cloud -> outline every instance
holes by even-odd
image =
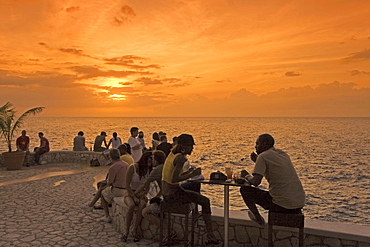
[[[348,56],[343,59],[347,61],[352,61],[365,60],[370,59],[370,49],[366,49],[368,50],[360,51],[362,52],[352,53]]]
[[[175,103],[169,103],[160,110],[163,112],[177,112],[183,116],[205,116],[214,117],[219,116],[272,117],[282,117],[286,116],[303,117],[370,117],[370,88],[355,89],[356,84],[348,83],[332,82],[334,83],[322,84],[315,88],[308,86],[283,89],[262,95],[258,95],[248,91],[245,89],[241,89],[234,93],[224,98],[210,99],[197,95],[180,99]]]
[[[120,8],[120,9],[114,16],[112,21],[113,25],[117,26],[121,26],[122,25],[126,22],[130,20],[131,18],[136,16],[135,12],[134,12],[133,8],[127,5],[125,5]]]
[[[370,74],[370,72],[365,71],[353,70],[351,71],[350,72],[351,76],[355,76],[358,75],[363,74],[367,75]]]
[[[60,48],[59,51],[66,53],[72,54],[73,55],[80,56],[91,57],[91,56],[84,54],[82,50],[80,50],[72,48]]]
[[[70,7],[69,7],[65,9],[67,13],[68,12],[75,12],[79,10],[81,8],[78,6],[72,6]]]
[[[289,71],[285,73],[285,76],[290,77],[296,76],[300,76],[302,74],[293,71]]]
[[[107,62],[106,64],[114,65],[118,65],[127,67],[133,69],[158,69],[162,68],[160,66],[156,64],[145,65],[141,65],[133,64],[137,61],[139,61],[141,64],[143,60],[148,60],[148,59],[141,57],[133,55],[125,55],[125,56],[110,58],[106,58],[102,60]]]
[[[164,83],[162,82],[161,81],[157,79],[153,79],[148,77],[144,77],[140,78],[134,81],[141,82],[145,83],[143,84],[147,86],[150,85],[161,85]]]
[[[183,84],[182,80],[178,78],[164,78],[162,79],[158,78],[142,77],[135,80],[136,82],[140,82],[144,83],[145,86],[154,85],[165,85],[170,84],[170,86],[175,86],[181,84]]]
[[[132,75],[141,75],[152,74],[149,72],[142,71],[142,72],[126,70],[102,70],[97,67],[93,66],[73,66],[69,68],[71,69],[71,70],[78,73],[77,76],[78,79],[89,79],[99,77],[115,77],[119,78],[126,77]]]

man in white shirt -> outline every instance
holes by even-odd
[[[130,145],[131,150],[131,154],[135,162],[138,162],[140,159],[142,155],[142,149],[143,149],[142,145],[137,138],[139,129],[136,127],[132,127],[130,130],[131,135],[128,140],[128,144]]]
[[[266,223],[257,208],[256,203],[265,209],[273,212],[286,213],[300,213],[305,203],[305,193],[299,178],[287,153],[279,149],[274,149],[274,140],[272,136],[268,134],[263,134],[258,137],[255,147],[257,154],[253,152],[250,156],[252,161],[256,163],[252,174],[249,174],[247,171],[243,170],[241,176],[246,178],[251,185],[256,186],[260,184],[263,177],[265,177],[269,185],[269,191],[265,191],[255,187],[241,187],[240,192],[249,210],[248,214],[251,219],[262,226]]]

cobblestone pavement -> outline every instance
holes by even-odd
[[[103,215],[102,210],[95,210],[92,214],[81,209],[81,205],[87,204],[92,198],[95,188],[93,187],[94,177],[106,173],[107,167],[91,168],[87,165],[71,164],[53,164],[34,167],[25,167],[21,170],[13,171],[7,171],[4,167],[0,167],[0,246],[18,246],[22,247],[31,246],[87,246],[91,247],[96,246],[114,247],[121,246],[159,246],[156,241],[143,239],[135,244],[131,237],[126,244],[120,241],[120,235],[110,223],[105,223],[98,221]],[[72,174],[60,175],[55,172],[71,171]]]

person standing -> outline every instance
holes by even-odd
[[[35,159],[35,165],[40,165],[40,156],[45,153],[50,151],[49,142],[47,138],[45,138],[43,133],[41,132],[39,132],[38,135],[40,139],[40,147],[35,147],[34,151],[35,151],[34,157]]]
[[[252,174],[250,174],[245,170],[241,171],[241,176],[246,178],[246,179],[251,185],[256,186],[260,184],[263,177],[267,179],[269,186],[269,191],[265,191],[255,187],[241,187],[240,192],[249,210],[248,214],[251,220],[262,226],[265,226],[265,220],[260,214],[255,204],[261,205],[264,209],[274,212],[283,213],[300,213],[305,203],[305,193],[299,178],[287,153],[279,149],[274,149],[274,138],[268,134],[262,134],[257,138],[255,147],[256,153],[251,153],[250,158],[255,164],[254,170]]]
[[[138,162],[140,159],[142,155],[142,146],[138,139],[137,138],[139,129],[137,127],[133,127],[130,129],[130,133],[131,135],[128,140],[128,144],[130,145],[131,150],[131,154],[135,162]]]
[[[142,146],[143,151],[144,153],[147,149],[145,144],[144,135],[143,131],[139,131],[138,133],[138,137],[137,138],[141,144]]]
[[[73,151],[88,151],[88,149],[85,145],[85,140],[84,133],[83,131],[79,131],[77,136],[74,138],[74,142]]]
[[[164,164],[162,174],[162,192],[165,200],[172,202],[188,203],[191,202],[201,205],[202,209],[202,216],[204,220],[206,229],[206,239],[204,243],[206,245],[215,244],[219,244],[222,242],[217,239],[213,232],[211,214],[210,200],[206,197],[196,192],[188,190],[184,190],[180,185],[181,182],[201,174],[201,169],[192,167],[183,173],[183,167],[187,159],[187,155],[191,154],[195,144],[192,136],[187,134],[181,134],[177,140],[177,145],[172,150],[168,156]]]
[[[162,135],[160,138],[161,143],[157,146],[156,150],[160,150],[164,152],[166,154],[166,158],[168,156],[172,148],[172,144],[168,143],[167,141],[167,137],[166,135]]]

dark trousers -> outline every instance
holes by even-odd
[[[166,196],[165,195],[165,200],[172,202],[174,201],[184,203],[191,203],[189,202],[195,203],[201,205],[202,209],[202,213],[207,214],[211,214],[210,200],[206,197],[196,192],[188,190],[185,190],[180,187],[178,191],[172,195]]]
[[[290,213],[292,214],[301,213],[301,208],[292,209],[288,209],[280,206],[274,203],[273,204],[272,198],[268,191],[265,191],[254,187],[248,186],[244,186],[240,188],[240,192],[246,204],[248,205],[248,202],[252,202],[259,205],[265,209],[273,212],[282,213]]]
[[[35,148],[35,155],[34,153],[35,163],[38,164],[39,164],[40,156],[45,153],[47,152],[43,149],[41,148]]]

